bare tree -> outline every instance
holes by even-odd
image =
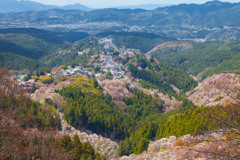
[[[218,89],[220,91],[225,93],[226,95],[227,96],[234,100],[238,103],[240,103],[240,86],[239,81],[240,83],[240,77],[236,77],[237,80],[235,81],[239,83],[233,84],[228,82],[227,80],[215,81],[214,82],[212,85]]]

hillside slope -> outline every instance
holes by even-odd
[[[165,46],[167,50],[161,49],[155,51],[149,54],[151,54],[155,56],[162,60],[167,61],[176,66],[178,66],[183,69],[190,74],[194,76],[198,76],[198,80],[202,80],[211,75],[225,72],[230,73],[239,73],[240,63],[240,45],[239,41],[231,41],[233,42],[219,43],[204,43],[202,44],[192,43],[192,49],[188,51],[180,50],[181,51],[176,50],[177,48],[173,46],[169,47]]]
[[[206,79],[195,88],[194,90],[187,93],[188,97],[188,99],[192,101],[195,104],[199,106],[212,106],[221,105],[225,106],[235,104],[239,102],[235,100],[239,97],[238,93],[240,90],[240,75],[229,73],[227,74],[223,73],[218,75],[214,75]]]
[[[16,70],[29,69],[32,71],[36,70],[42,67],[53,67],[56,65],[61,65],[65,63],[73,63],[75,58],[77,57],[77,51],[72,58],[69,54],[69,58],[59,56],[56,52],[60,50],[63,50],[72,46],[72,43],[90,36],[86,33],[82,32],[54,32],[32,28],[9,28],[7,29],[0,29],[0,63],[2,66],[12,70],[12,69]],[[81,47],[88,47],[86,43],[82,43],[78,45]],[[52,62],[56,59],[60,60],[57,62]],[[68,61],[63,59],[69,59]]]
[[[55,43],[50,43],[46,41],[39,38],[37,38],[33,36],[25,34],[6,34],[1,36],[0,37],[0,52],[10,52],[30,58],[37,59],[38,59],[42,57],[51,53],[57,49],[57,45],[55,41]]]
[[[115,44],[119,47],[125,46],[127,48],[131,48],[138,49],[141,51],[139,52],[145,53],[151,50],[155,46],[165,42],[175,40],[174,38],[168,38],[164,36],[160,36],[155,34],[150,33],[132,32],[105,32],[95,35],[98,37],[109,37],[113,38]]]

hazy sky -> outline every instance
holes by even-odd
[[[63,5],[79,3],[85,5],[89,7],[97,8],[101,8],[117,6],[126,6],[131,5],[150,4],[170,4],[189,3],[204,3],[208,1],[209,0],[31,0],[33,1],[40,2],[40,3],[56,5],[63,6]],[[221,1],[236,2],[240,2],[240,0],[223,0]]]

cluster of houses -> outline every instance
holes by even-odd
[[[24,77],[28,76],[25,74],[21,75],[16,75],[12,76],[12,79],[16,79],[18,82],[18,83],[22,88],[24,90],[28,92],[34,91],[33,90],[34,88],[32,84],[33,82],[34,84],[34,80],[33,79],[26,81],[24,81]]]
[[[113,79],[123,79],[125,74],[126,74],[126,70],[123,65],[115,61],[114,61],[113,57],[114,57],[113,49],[117,51],[119,53],[119,57],[126,58],[126,56],[134,56],[136,51],[134,50],[122,48],[118,48],[113,44],[112,39],[105,38],[98,41],[100,42],[98,43],[103,44],[103,51],[100,55],[100,59],[99,63],[93,63],[93,66],[96,67],[100,67],[102,71],[106,76],[109,71],[113,76]],[[76,77],[78,73],[79,74],[84,75],[96,78],[100,76],[100,74],[93,71],[93,68],[83,68],[79,66],[78,66],[74,68],[69,67],[65,70],[61,72],[62,75],[67,76]]]
[[[70,65],[66,70],[60,69],[57,72],[64,76],[75,77],[77,77],[77,75],[88,77],[98,78],[99,77],[104,77],[103,74],[108,75],[110,71],[113,78],[114,79],[123,79],[127,71],[126,70],[122,64],[115,60],[117,57],[126,58],[126,56],[135,56],[135,53],[137,50],[136,51],[132,49],[118,48],[112,43],[112,39],[105,39],[101,40],[101,44],[103,44],[103,51],[100,55],[100,59],[99,62],[95,62],[92,64],[95,68],[91,67],[83,67],[77,66],[73,69]],[[18,75],[14,77],[18,80],[20,84],[25,86],[26,90],[32,90],[32,88],[30,88],[28,84],[33,83],[34,83],[34,79],[31,79],[26,82],[24,81],[24,77],[28,76],[24,74],[22,75]],[[41,78],[45,76],[51,76],[51,72],[46,74],[40,77]],[[100,67],[100,70],[103,73],[95,73],[99,72],[99,68],[98,71],[96,70],[96,67]],[[119,53],[116,57],[116,55],[113,51],[113,50],[118,52]]]
[[[70,68],[72,67],[68,66],[68,69],[65,70],[60,73],[64,76],[68,76],[75,77],[79,74],[80,75],[84,75],[89,76],[95,78],[99,77],[101,75],[97,73],[96,75],[94,71],[92,71],[92,68],[83,68],[79,66],[78,66],[74,68]]]
[[[85,72],[81,69],[82,68],[78,66],[74,68],[68,67],[69,68],[65,70],[60,73],[65,76],[69,76],[76,77],[76,74],[79,73],[83,73]]]
[[[107,65],[103,67],[103,70],[106,74],[106,72],[110,71],[110,72],[114,77],[114,79],[120,79],[124,78],[125,72],[126,72],[123,66],[124,65],[119,64],[121,65],[108,64]]]
[[[104,43],[104,47],[103,48],[104,54],[101,54],[100,56],[100,60],[102,69],[105,74],[108,72],[109,72],[113,75],[113,79],[123,79],[125,74],[126,74],[126,71],[123,65],[118,63],[114,62],[113,57],[113,52],[111,52],[113,46],[114,47],[116,46],[113,44],[111,39],[105,39]]]
[[[25,74],[24,75],[20,75],[12,76],[20,82],[20,83],[24,84],[25,82],[24,81],[24,77],[28,76]]]

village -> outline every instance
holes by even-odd
[[[60,73],[64,76],[68,76],[75,77],[78,75],[80,75],[84,77],[88,77],[97,78],[101,76],[103,76],[109,79],[123,79],[125,75],[127,72],[126,68],[119,61],[119,59],[123,59],[127,57],[128,56],[135,56],[135,52],[138,51],[133,49],[118,48],[113,44],[112,39],[109,38],[99,39],[99,44],[103,46],[102,51],[99,55],[100,58],[98,63],[94,63],[93,62],[92,67],[85,67],[75,66],[77,67],[73,68],[70,66],[65,70]],[[93,70],[96,68],[99,68],[98,71]],[[97,56],[92,56],[93,58]]]
[[[59,81],[66,80],[70,78],[79,77],[77,76],[88,78],[95,78],[101,80],[121,80],[126,78],[127,70],[125,66],[121,63],[123,59],[129,58],[134,56],[141,51],[134,49],[130,49],[123,47],[119,48],[113,43],[113,39],[109,38],[103,38],[98,40],[98,43],[101,47],[100,54],[92,55],[87,66],[83,66],[80,64],[76,66],[72,66],[68,65],[63,67],[64,66],[54,67],[48,71],[44,71],[41,75],[34,76],[27,74],[18,74],[13,77],[18,80],[22,87],[26,90],[30,92],[34,91],[36,84],[40,85],[42,83],[45,84],[58,83]],[[78,53],[83,53],[89,51],[89,48],[84,51],[78,51]],[[39,80],[41,83],[37,83]]]

